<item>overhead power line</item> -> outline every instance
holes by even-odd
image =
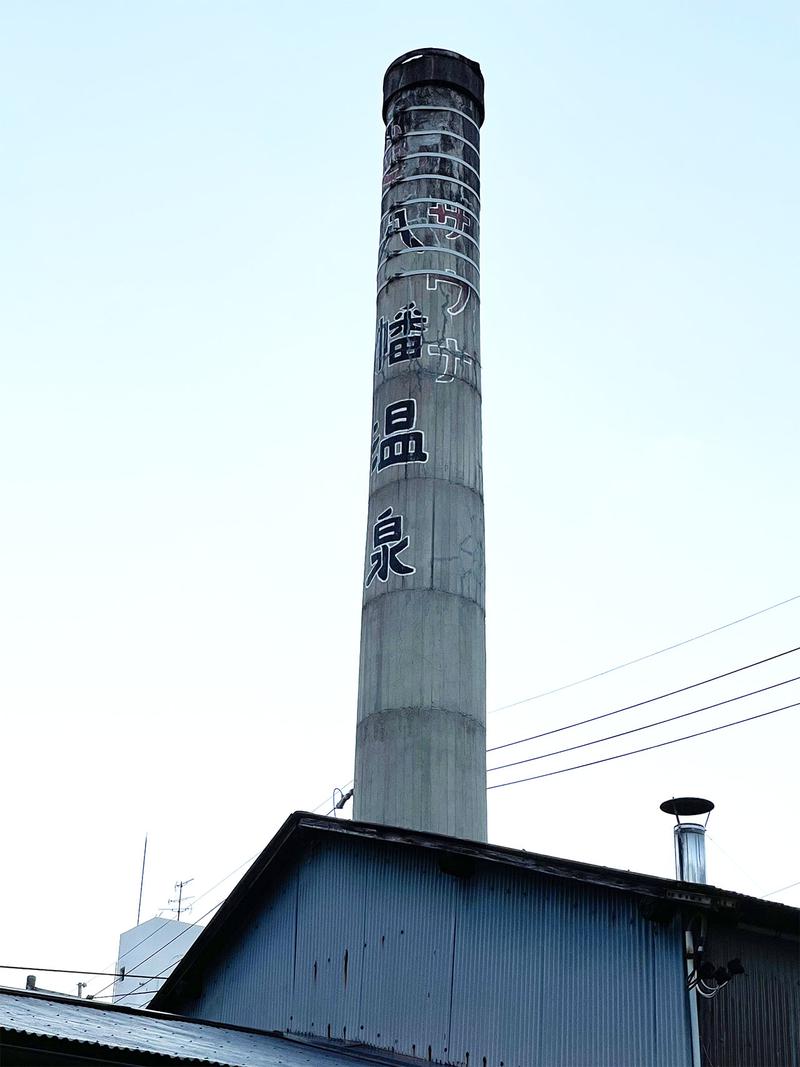
[[[212,893],[216,889],[240,870],[251,863],[259,853],[256,853],[235,868],[211,887],[196,898],[195,904]],[[155,936],[162,929],[174,920],[165,919],[152,931],[121,955],[117,961],[118,964],[148,940]],[[96,997],[101,995],[104,990],[110,987],[114,983],[108,983],[91,996]],[[188,929],[196,925],[203,917],[190,925]],[[137,962],[136,967],[140,966],[145,960]],[[165,945],[159,947],[156,952],[160,951]],[[145,959],[150,959],[155,952]],[[169,941],[167,945],[173,943]]]
[[[721,845],[719,841],[706,830],[705,839],[716,849],[746,877],[753,885],[758,886],[758,891],[755,895],[761,895],[762,891],[763,883],[759,883],[748,870],[743,867],[734,856],[733,856]]]
[[[179,933],[168,942],[142,961],[145,962],[158,952],[167,947],[186,933],[187,933],[189,928],[195,926],[223,904],[226,898],[224,898],[213,906],[189,927]],[[134,990],[117,997],[117,1001],[136,994],[140,990]],[[162,977],[165,971],[172,967],[171,963],[164,967],[157,977]]]
[[[201,900],[209,895],[221,885],[244,867],[249,865],[261,853],[257,852],[235,868],[216,883],[197,897],[194,902],[196,904]],[[148,940],[153,937],[169,923],[172,919],[164,919],[161,924],[130,948],[123,953],[116,962],[119,963],[133,952]],[[98,997],[114,983],[109,983],[90,996]],[[105,972],[80,972],[82,973],[99,975],[112,977],[112,972],[109,971]],[[326,804],[329,804],[332,798],[328,797],[312,810],[315,812]],[[187,929],[196,925],[206,916],[201,916],[196,922],[191,924]],[[354,784],[352,779],[344,787],[345,791]],[[331,815],[335,809],[335,805],[326,814]],[[115,971],[113,976],[118,977]],[[141,966],[142,961],[136,965]],[[158,951],[167,945],[160,947]],[[168,945],[173,942],[167,942]],[[152,957],[146,957],[147,960]]]
[[[139,963],[138,966],[146,962],[164,948],[171,944],[184,934],[191,928],[196,925],[209,915],[217,908],[220,907],[226,898],[223,898],[219,903],[215,905],[208,911],[202,916],[184,930],[177,935],[164,945],[159,947],[158,949]],[[127,993],[121,995],[117,997],[117,1001],[136,994],[140,990],[134,990]],[[96,994],[94,994],[95,997],[98,996],[113,983],[109,983],[108,985],[104,987]],[[161,978],[163,974],[163,971],[168,970],[171,964],[164,968],[163,968],[161,973],[153,977]],[[241,864],[239,868],[235,869],[238,870],[247,863],[250,863],[255,856],[248,860],[244,862],[246,863]],[[221,884],[225,881],[227,877],[231,877],[228,875],[217,883],[217,886]],[[202,895],[205,896],[209,894],[216,886],[211,889],[207,891]],[[338,805],[335,804],[334,806],[328,814],[332,813]],[[352,780],[347,785],[353,785]],[[316,807],[322,806],[321,804]],[[197,899],[201,899],[199,896]],[[328,803],[327,802],[322,803]],[[235,872],[230,873],[236,873]]]
[[[257,852],[235,868],[216,883],[197,897],[194,902],[196,904],[209,895],[221,885],[244,867],[249,865],[260,854]],[[161,930],[173,920],[165,919],[161,924],[143,938],[122,954],[116,962],[119,963],[147,941],[153,937]],[[328,797],[312,810],[315,812],[326,804],[330,803],[332,797]],[[113,983],[109,983],[92,996],[96,997],[101,995],[104,991],[110,987]],[[112,972],[80,972],[83,973],[92,973],[104,976],[112,976]],[[351,779],[344,787],[345,791],[354,784]],[[191,924],[190,928],[194,926],[203,919],[204,915],[194,923]],[[335,808],[331,808],[326,814],[332,814]],[[137,966],[141,966],[140,962]]]
[[[603,719],[659,701],[691,690],[718,680],[723,679],[794,653],[800,651],[800,646],[798,646],[720,674],[634,703],[620,708],[529,736],[488,748],[487,752],[496,751],[545,737],[557,733]]]
[[[492,709],[490,715],[505,710],[555,694],[599,678],[681,647],[761,615],[775,609],[800,599],[800,593],[793,596],[726,623],[704,632],[622,663],[557,687]]]
[[[150,959],[154,955],[161,950],[171,944],[181,936],[188,931],[188,929],[196,925],[209,915],[217,908],[223,903],[226,898],[222,898],[224,899],[215,905],[207,912],[197,920],[189,927],[185,930],[180,932],[176,937],[172,939],[149,956],[145,958],[142,962],[143,963]],[[120,995],[117,999],[118,1001],[126,997],[134,995],[138,992],[138,990],[134,990],[127,993]],[[335,811],[337,807],[341,807],[344,804],[340,803],[334,805],[327,814],[329,815]],[[349,799],[349,796],[352,796],[352,790],[349,795],[342,794],[342,801]],[[164,968],[163,968],[161,973],[154,977],[159,978],[163,975],[163,971],[168,969],[171,964]],[[215,886],[210,890],[206,891],[202,896],[208,895],[216,886]],[[219,885],[227,879],[223,878],[220,882],[217,883],[217,887]],[[249,864],[255,856],[244,862]],[[352,779],[347,785],[352,785]],[[322,806],[322,804],[316,806],[318,808]],[[240,867],[245,865],[243,862]],[[241,868],[236,868],[237,871]],[[328,802],[326,800],[323,804]],[[226,878],[231,876],[229,874]],[[202,899],[198,897],[197,900]],[[109,987],[107,985],[104,989]],[[99,991],[103,993],[103,990]],[[100,994],[98,993],[96,996]],[[344,787],[347,788],[347,786]],[[235,872],[230,873],[236,873]]]
[[[24,971],[35,973],[74,974],[94,976],[103,976],[117,978],[140,978],[152,980],[160,977],[159,975],[125,974],[121,972],[93,971],[89,970],[56,968],[0,964],[0,969],[8,969]]]
[[[333,801],[333,794],[340,788],[335,786],[333,793],[329,794],[323,801],[310,810],[312,814],[319,813],[320,809],[327,805],[330,806]],[[351,779],[339,790],[344,794],[350,787],[354,785],[354,780]],[[328,811],[324,812],[326,816],[332,814],[336,807],[334,803],[333,805]]]
[[[549,752],[529,757],[487,769],[487,773],[500,770],[543,759],[588,747],[672,722],[709,710],[723,706],[800,680],[800,675],[789,679],[779,682],[699,708],[647,724],[635,727],[610,735]]]
[[[786,891],[795,887],[800,886],[800,881],[791,884],[772,891],[763,895],[766,899],[770,897]]]
[[[688,735],[599,759],[582,764],[543,773],[525,778],[487,786],[487,790],[502,788],[561,774],[597,765],[671,745],[680,742],[709,734],[738,725],[764,718],[784,710],[800,706],[800,701],[765,712],[729,723],[724,724]]]
[[[226,898],[225,896],[218,903],[214,905],[194,922],[188,925],[176,935],[168,941],[161,945],[149,955],[139,962],[136,966],[141,966],[153,957],[183,936],[191,929],[197,925],[215,910],[220,907]],[[96,999],[100,995],[114,983],[112,982],[101,988],[96,994],[92,994],[92,999]],[[155,978],[161,977],[162,972],[173,965],[169,964],[162,971],[160,975],[152,976]],[[138,991],[132,991],[122,996],[129,996]],[[118,999],[122,999],[121,995]]]

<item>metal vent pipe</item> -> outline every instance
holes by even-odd
[[[698,823],[680,823],[674,827],[674,839],[676,879],[688,882],[706,884],[705,826]]]
[[[715,805],[704,798],[692,797],[674,797],[660,804],[661,811],[676,817],[676,824],[674,830],[674,845],[676,878],[682,881],[706,884],[706,873],[705,837],[708,818]],[[706,814],[705,823],[691,822],[681,822],[681,816],[695,817]]]

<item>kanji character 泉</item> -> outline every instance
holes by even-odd
[[[373,527],[373,551],[370,556],[371,569],[365,583],[367,589],[376,577],[383,582],[387,582],[390,572],[403,576],[415,573],[415,568],[402,562],[398,557],[409,546],[409,537],[402,534],[402,515],[392,515],[393,509],[389,507],[379,515]]]

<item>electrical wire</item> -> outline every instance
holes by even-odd
[[[708,842],[723,855],[745,876],[752,885],[759,887],[758,892],[752,895],[761,896],[761,887],[758,882],[749,871],[744,868],[719,842],[719,841],[706,830],[705,837],[706,841]]]
[[[564,768],[513,781],[500,783],[488,786],[487,790],[496,789],[565,773],[608,762],[660,748],[680,742],[716,732],[723,729],[764,718],[781,711],[800,706],[800,701],[765,712],[729,723],[724,724],[688,735],[643,747],[639,749],[621,753],[585,763]]]
[[[167,947],[186,933],[190,929],[207,917],[224,903],[227,898],[225,897],[220,901],[214,905],[188,928],[180,932],[168,942],[167,942],[148,957],[141,962],[146,962],[153,955],[155,955],[163,949]],[[115,999],[118,1001],[134,994],[140,991],[137,989],[121,995]],[[159,978],[168,970],[173,966],[173,963],[168,963],[156,977]]]
[[[249,865],[261,853],[257,852],[242,863],[217,882],[214,886],[207,890],[195,899],[194,904],[206,897],[245,866]],[[166,919],[156,929],[143,938],[119,957],[118,963],[146,941],[157,934],[162,929],[172,920]],[[90,995],[94,998],[98,997],[114,983],[105,984],[98,992]],[[326,798],[326,800],[317,805],[313,811],[315,812],[326,803],[328,803],[330,798]],[[192,928],[206,916],[204,915],[186,928],[187,930]],[[139,966],[148,959],[157,953],[153,953],[137,964]],[[219,907],[222,901],[214,906],[206,915],[210,914],[217,907]],[[158,948],[157,952],[171,944],[171,941]],[[351,779],[344,788],[346,789],[354,783]],[[187,932],[184,930],[171,940],[175,941],[181,934]],[[335,805],[327,814],[330,815],[335,809]],[[119,977],[116,973],[114,977]],[[151,976],[154,978],[161,976]],[[90,972],[81,972],[85,974]],[[126,996],[132,994],[123,994]],[[94,972],[99,974],[102,972]],[[110,974],[111,972],[104,972]]]
[[[563,685],[492,709],[490,715],[505,710],[561,692],[574,687],[599,678],[681,647],[761,615],[784,605],[800,600],[800,593],[699,634],[588,676],[584,677]]]
[[[355,790],[351,789],[345,794],[339,787],[335,787],[332,797],[334,802],[332,808],[326,813],[326,817],[332,814],[336,817],[336,812],[344,808],[345,804],[352,798]],[[340,799],[336,801],[336,795],[337,791],[340,795]]]
[[[606,718],[656,702],[669,697],[683,693],[715,681],[723,679],[794,653],[800,651],[800,646],[798,646],[725,672],[659,695],[604,713],[533,735],[487,748],[487,753],[503,749],[531,741]]]
[[[76,969],[64,969],[32,966],[8,965],[0,964],[0,969],[21,970],[39,973],[72,974],[95,976],[103,976],[117,978],[123,977],[140,978],[148,979],[152,980],[160,977],[159,975],[125,974],[118,972],[96,971]]]
[[[251,863],[260,853],[255,853],[195,899],[195,904],[210,894],[244,867]],[[153,937],[173,920],[165,919],[152,931],[121,955],[117,961],[118,964],[149,939]],[[114,984],[112,982],[103,987],[96,993],[91,995],[95,997]],[[139,961],[135,966],[140,966],[143,961]],[[197,924],[193,922],[188,929]],[[158,951],[167,945],[159,947]],[[152,958],[149,955],[146,959]]]
[[[319,813],[319,809],[330,803],[332,799],[333,794],[329,794],[326,798],[315,807],[309,811],[313,814]],[[346,783],[344,787],[341,787],[341,791],[344,793],[354,784],[354,780],[351,779]],[[332,808],[325,813],[326,816],[332,814],[335,808]],[[334,787],[337,789],[340,787]]]
[[[144,959],[142,963],[147,961],[151,956],[156,954],[166,947],[185,933],[192,927],[188,927],[187,930],[182,931],[174,938],[163,946],[162,946],[149,956]],[[140,983],[139,987],[135,990],[130,991],[126,993],[122,994],[116,998],[116,1002],[138,993],[144,983]],[[208,915],[222,904],[226,898],[222,898],[224,899],[214,906],[194,923],[190,925],[193,926],[202,921]],[[163,971],[159,973],[160,974],[153,977],[165,980],[166,976],[162,977],[163,973],[171,967],[173,963],[171,963],[161,970]],[[330,812],[326,813],[329,815],[336,809],[337,805],[334,805]],[[216,884],[218,885],[222,883],[221,882]],[[210,890],[206,892],[212,892]],[[109,988],[107,986],[103,988]],[[250,862],[249,860],[245,862]],[[221,880],[224,881],[225,879]]]
[[[588,747],[672,722],[751,697],[800,680],[800,675],[788,679],[696,709],[647,724],[628,729],[617,733],[560,749],[511,762],[487,769],[487,773],[528,763]]]
[[[799,881],[772,891],[768,893],[764,894],[764,898],[768,898],[796,887],[800,885],[800,881]]]
[[[700,988],[701,983],[698,983],[693,987],[697,993],[706,999],[712,999],[716,997],[722,987],[718,987],[711,992],[707,992]]]
[[[227,897],[223,897],[219,902],[214,905],[206,912],[191,924],[187,926],[167,942],[160,946],[149,955],[144,958],[137,966],[140,966],[172,944],[205,919],[214,911],[222,905]],[[96,999],[106,989],[110,988],[114,983],[110,982],[97,993],[92,995],[92,999]],[[152,977],[156,978],[160,977],[164,970],[173,965],[170,962],[159,974]],[[128,996],[133,994],[129,993],[123,996]],[[121,995],[120,997],[116,999],[122,999]]]
[[[115,999],[114,1003],[117,1003],[123,999],[137,995],[149,995],[154,991],[141,988],[147,984],[141,981],[135,989],[119,995]],[[174,965],[169,963],[163,970],[161,975],[157,976],[159,980],[165,980],[169,976],[162,973]]]

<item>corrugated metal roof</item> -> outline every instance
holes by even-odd
[[[105,1048],[160,1055],[167,1058],[225,1067],[354,1067],[359,1064],[396,1064],[398,1060],[357,1052],[352,1053],[336,1047],[325,1048],[270,1034],[260,1033],[93,1002],[52,998],[21,991],[0,990],[0,1032],[31,1035]]]

